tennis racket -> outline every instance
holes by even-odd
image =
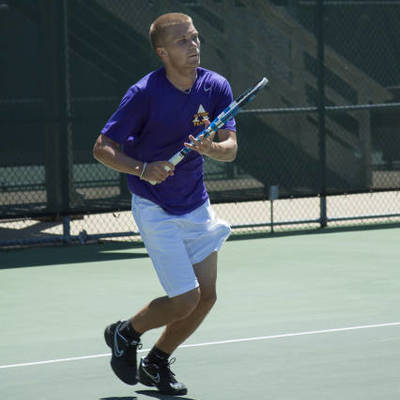
[[[198,139],[202,134],[205,137],[207,137],[213,133],[216,133],[224,124],[235,116],[241,108],[242,108],[251,101],[252,101],[259,91],[267,85],[268,81],[267,77],[263,77],[259,82],[247,90],[243,93],[235,100],[221,113],[215,118],[207,128],[203,130],[197,135],[195,139]],[[177,165],[188,153],[192,151],[189,147],[184,147],[173,155],[168,161],[174,165]],[[149,181],[153,186],[157,183],[154,181]],[[165,170],[170,170],[167,166]]]

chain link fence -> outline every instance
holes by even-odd
[[[148,27],[161,13],[177,11],[191,15],[200,35],[202,46],[202,65],[227,77],[236,95],[266,74],[271,84],[251,105],[237,116],[239,153],[235,163],[221,163],[205,160],[206,184],[217,213],[234,227],[234,233],[263,232],[382,222],[399,222],[400,156],[400,35],[400,1],[264,0],[138,1],[134,0],[0,0],[0,43],[2,47],[0,69],[0,119],[3,142],[0,151],[0,246],[79,241],[83,243],[100,239],[125,240],[140,239],[129,211],[130,196],[123,176],[97,163],[92,157],[92,147],[101,129],[129,86],[159,65],[148,44]]]

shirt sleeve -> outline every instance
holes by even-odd
[[[214,118],[218,116],[229,104],[233,102],[233,96],[231,87],[228,81],[225,78],[220,85],[220,92],[216,106],[216,110],[215,113]],[[234,118],[232,118],[223,125],[222,129],[226,129],[236,131],[236,123]]]
[[[123,97],[119,106],[115,112],[112,115],[104,127],[101,132],[118,143],[123,144],[129,139],[127,138],[133,139],[139,135],[146,119],[146,109],[147,107],[145,95],[140,89],[135,86],[132,86]]]

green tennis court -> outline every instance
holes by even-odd
[[[400,394],[400,328],[399,305],[400,299],[399,228],[283,236],[271,236],[258,239],[228,241],[220,254],[217,305],[202,326],[175,354],[177,360],[173,368],[178,378],[189,387],[189,395],[174,397],[196,400],[235,399],[386,399],[398,399]],[[1,252],[0,287],[1,322],[0,339],[0,394],[2,399],[24,400],[133,399],[170,398],[140,384],[130,387],[120,383],[109,368],[109,351],[103,340],[103,330],[106,324],[127,317],[145,302],[163,293],[144,248],[125,244],[104,244],[90,246],[31,249]],[[143,336],[143,352],[151,347],[159,331],[152,331]]]

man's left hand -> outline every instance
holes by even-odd
[[[185,147],[189,148],[192,150],[196,151],[200,154],[204,155],[208,155],[210,153],[212,146],[213,140],[216,132],[212,132],[209,136],[205,137],[204,134],[200,135],[197,139],[192,135],[189,135],[190,143],[184,143]],[[210,125],[210,121],[206,121],[205,124],[205,130]]]

